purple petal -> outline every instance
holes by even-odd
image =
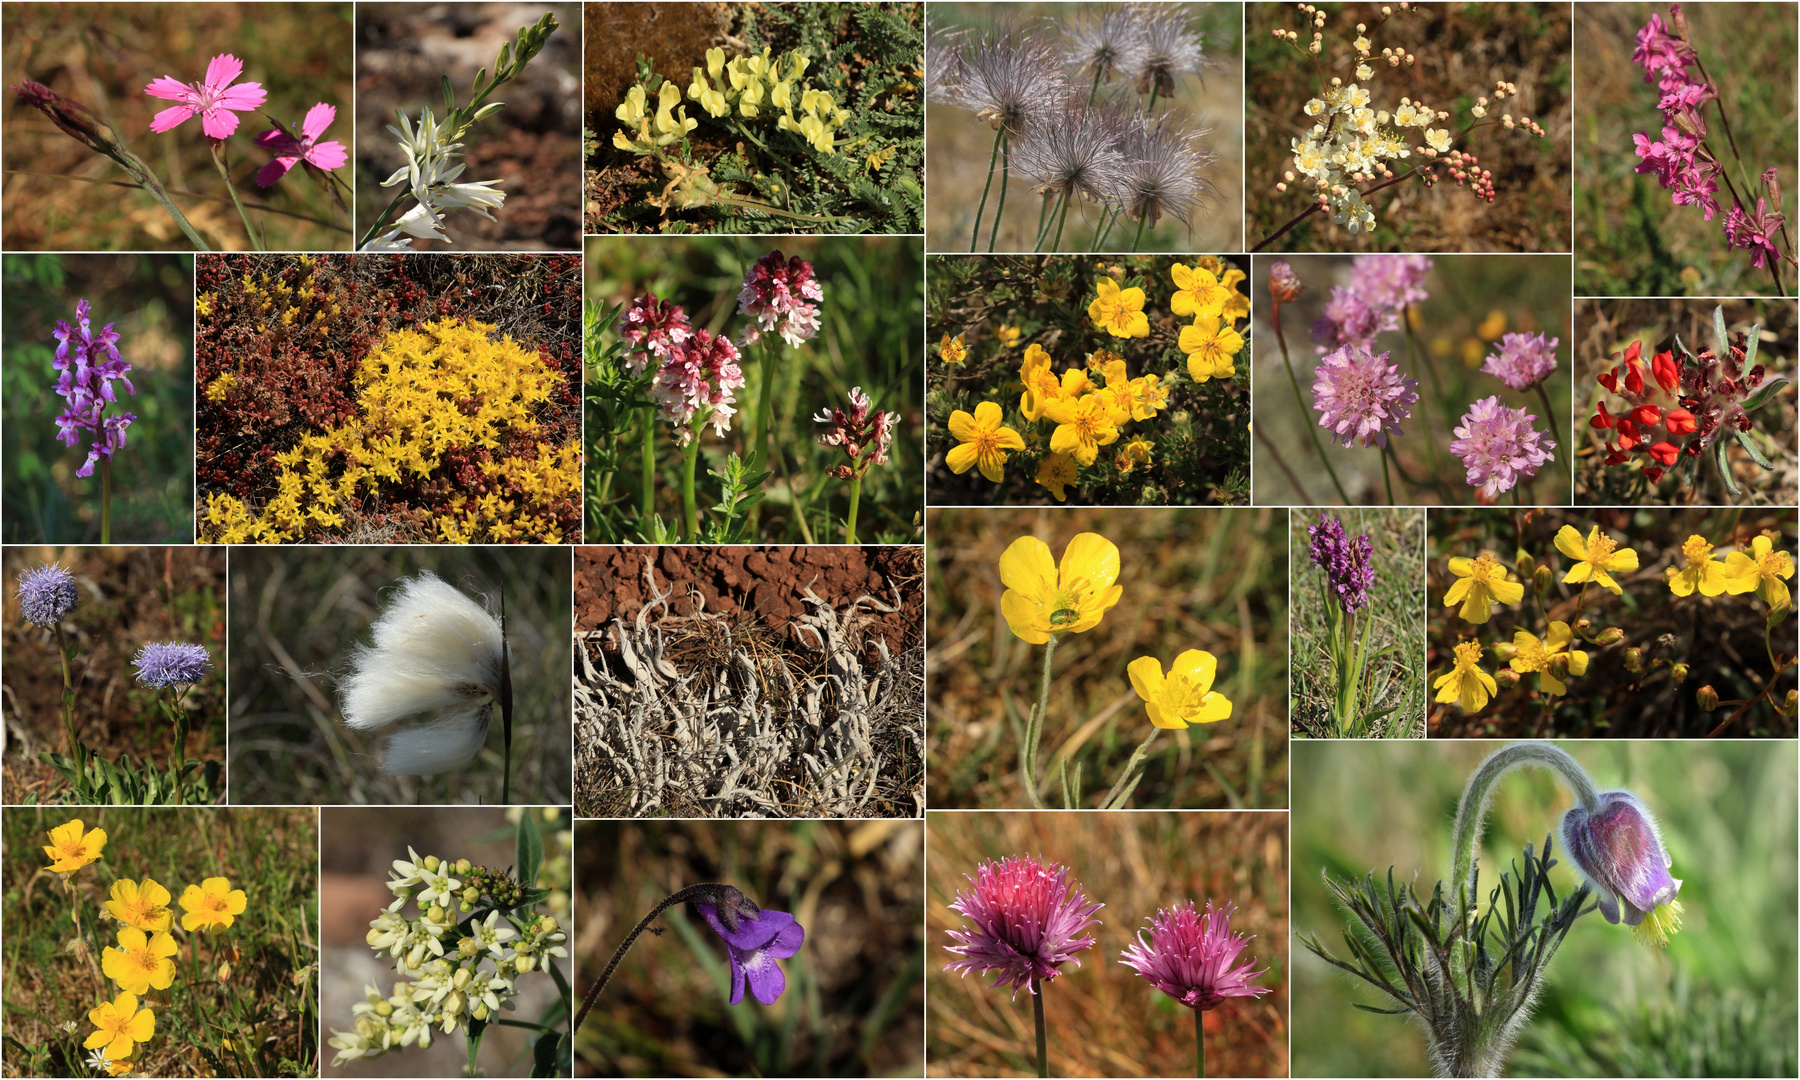
[[[740,965],[734,956],[734,1005],[742,998],[742,981],[747,977],[752,995],[763,1005],[773,1004],[785,990],[785,976],[773,955],[766,949],[757,951],[746,957]]]
[[[268,187],[280,180],[298,161],[298,157],[288,156],[280,156],[262,166],[255,175],[255,181],[259,186]]]
[[[764,947],[790,926],[795,926],[794,917],[788,913],[764,909],[756,919],[740,918],[737,930],[729,931],[718,915],[716,904],[695,903],[703,917],[717,934],[730,945],[745,951],[750,951]]]

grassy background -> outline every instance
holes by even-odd
[[[773,1005],[761,1006],[748,993],[738,1006],[729,1005],[730,973],[723,944],[685,904],[672,907],[656,922],[664,933],[642,935],[617,969],[575,1041],[575,1071],[579,1076],[919,1076],[923,999],[922,824],[914,821],[658,822],[581,821],[576,826],[576,934],[570,955],[580,958],[575,990],[584,995],[631,928],[662,899],[689,885],[712,881],[733,884],[763,908],[792,913],[805,930],[805,944],[794,958],[780,961],[787,989]]]
[[[1640,569],[1613,575],[1624,590],[1622,597],[1590,585],[1583,609],[1596,629],[1617,625],[1626,635],[1616,646],[1579,645],[1589,656],[1589,667],[1547,713],[1534,676],[1525,676],[1516,690],[1504,690],[1473,718],[1454,704],[1431,704],[1431,735],[1460,737],[1687,738],[1706,736],[1736,711],[1732,707],[1704,713],[1696,704],[1695,691],[1712,684],[1722,701],[1751,699],[1769,682],[1771,669],[1763,635],[1767,605],[1755,594],[1676,597],[1662,578],[1667,566],[1686,566],[1680,547],[1694,533],[1713,541],[1719,558],[1766,529],[1775,535],[1775,550],[1795,551],[1795,518],[1793,510],[1665,510],[1623,509],[1434,512],[1429,520],[1428,596],[1431,679],[1451,670],[1455,643],[1479,636],[1486,649],[1480,666],[1491,674],[1497,667],[1491,648],[1496,641],[1512,642],[1518,628],[1545,638],[1550,620],[1574,623],[1582,588],[1560,583],[1573,562],[1556,550],[1553,537],[1567,523],[1585,538],[1594,526],[1638,553]],[[1490,552],[1511,568],[1520,549],[1553,571],[1553,586],[1539,607],[1529,586],[1520,606],[1495,606],[1488,624],[1467,624],[1443,600],[1454,579],[1447,569],[1448,558]],[[1729,737],[1793,738],[1794,717],[1778,717],[1766,701],[1717,734]],[[1791,658],[1795,635],[1792,613],[1769,634],[1775,650]],[[1624,649],[1640,647],[1646,671],[1636,676],[1624,670]],[[1668,662],[1690,664],[1685,683],[1673,684]],[[1796,683],[1791,663],[1777,687],[1776,700]]]
[[[1123,597],[1098,626],[1061,643],[1041,746],[1042,797],[1060,803],[1059,758],[1083,764],[1084,805],[1098,802],[1152,727],[1125,671],[1132,660],[1150,654],[1167,667],[1186,649],[1210,650],[1219,660],[1215,689],[1233,701],[1233,715],[1224,721],[1160,734],[1132,803],[1141,807],[1278,807],[1285,804],[1287,561],[1283,514],[1269,510],[944,510],[932,512],[928,550],[928,803],[935,807],[1016,807],[1028,803],[1019,779],[1018,734],[1035,701],[1043,651],[1014,636],[1000,615],[999,558],[1016,537],[1032,534],[1044,540],[1058,561],[1070,538],[1083,531],[1099,532],[1121,549]]]
[[[1413,342],[1401,330],[1382,335],[1376,347],[1419,383],[1411,420],[1401,424],[1406,434],[1389,440],[1406,474],[1422,480],[1416,487],[1393,475],[1394,499],[1401,503],[1475,503],[1480,489],[1467,484],[1465,466],[1448,448],[1472,402],[1497,394],[1507,408],[1525,408],[1557,444],[1556,458],[1540,467],[1536,478],[1515,488],[1525,505],[1568,502],[1570,305],[1567,256],[1437,256],[1424,285],[1431,297],[1416,307]],[[1332,285],[1351,281],[1351,260],[1341,256],[1297,256],[1288,260],[1307,288],[1295,303],[1281,305],[1283,330],[1301,400],[1297,404],[1274,332],[1266,327],[1268,258],[1257,257],[1251,280],[1257,288],[1256,389],[1255,501],[1260,504],[1316,505],[1335,496],[1329,479],[1318,466],[1306,428],[1313,429],[1352,502],[1386,503],[1380,449],[1337,446],[1319,426],[1311,390],[1317,355],[1309,331],[1330,296]],[[1535,391],[1517,392],[1479,369],[1507,332],[1540,332],[1559,339],[1559,368],[1543,385],[1551,403],[1550,418]],[[1306,488],[1296,495],[1295,478]]]
[[[1338,515],[1351,539],[1367,533],[1374,543],[1371,563],[1376,571],[1368,605],[1358,619],[1373,619],[1366,645],[1367,656],[1394,645],[1401,650],[1368,666],[1373,672],[1360,699],[1371,709],[1395,708],[1373,724],[1369,737],[1425,737],[1423,512],[1394,509],[1357,510]],[[1308,527],[1319,522],[1328,512],[1298,508],[1291,514],[1289,537],[1292,578],[1290,623],[1293,681],[1291,695],[1295,734],[1333,738],[1334,671],[1330,655],[1325,572],[1311,559]]]
[[[63,629],[71,644],[77,733],[88,750],[115,761],[122,755],[167,769],[174,736],[158,704],[159,692],[138,685],[131,661],[145,643],[171,640],[202,644],[213,657],[213,670],[182,698],[191,720],[187,756],[223,764],[225,757],[224,690],[225,626],[222,592],[225,575],[225,553],[188,547],[130,548],[120,546],[58,549],[7,546],[4,555],[4,646],[0,668],[6,686],[8,736],[18,741],[17,751],[5,757],[5,802],[57,801],[70,795],[62,776],[36,758],[39,752],[69,753],[62,718],[61,668],[54,634],[25,623],[17,604],[18,575],[54,561],[74,573],[80,600]]]
[[[738,414],[723,441],[705,430],[696,478],[697,500],[703,509],[715,503],[720,487],[707,470],[722,470],[729,452],[746,453],[746,435],[759,407],[766,351],[773,344],[775,443],[788,459],[793,495],[783,480],[782,466],[770,461],[756,540],[767,542],[839,542],[848,505],[848,484],[826,473],[845,460],[841,449],[818,444],[812,414],[848,406],[849,389],[861,385],[877,409],[900,414],[888,464],[872,467],[863,480],[858,519],[858,539],[881,543],[917,541],[922,492],[919,324],[923,307],[921,250],[916,239],[860,238],[782,238],[778,244],[733,238],[589,239],[587,251],[586,297],[611,308],[648,292],[683,307],[694,326],[732,337],[742,350],[746,386],[736,391]],[[741,329],[752,320],[737,314],[742,278],[755,261],[777,247],[811,262],[824,290],[819,334],[795,350],[773,334],[755,348],[742,348]],[[588,541],[632,540],[650,527],[637,516],[641,504],[640,431],[637,423],[610,440],[597,430],[589,410]],[[680,523],[679,460],[668,421],[657,420],[657,511],[668,524]]]
[[[1193,215],[1191,228],[1166,216],[1156,228],[1147,228],[1137,247],[1142,251],[1240,250],[1242,242],[1243,75],[1239,5],[1222,3],[1187,4],[1198,28],[1204,31],[1209,68],[1205,75],[1182,74],[1173,101],[1159,99],[1159,114],[1171,111],[1186,115],[1184,130],[1202,129],[1210,133],[1201,146],[1217,158],[1207,171],[1208,196]],[[926,228],[931,251],[967,251],[988,169],[995,131],[967,110],[935,103],[926,107],[929,183]],[[949,31],[965,27],[976,35],[999,26],[1032,27],[1055,44],[1059,39],[1054,29],[1041,23],[1073,20],[1082,6],[1056,3],[994,4],[932,4],[934,25]],[[1029,251],[1034,244],[1042,202],[1028,182],[1017,177],[1010,182],[1002,222],[993,251]],[[1094,207],[1082,205],[1069,212],[1061,251],[1082,251],[1092,248],[1099,219]],[[988,250],[987,237],[999,201],[1001,180],[998,163],[981,229],[981,250]],[[1137,223],[1128,217],[1113,228],[1107,248],[1118,251],[1130,245]],[[1070,80],[1082,86],[1091,84],[1091,75]],[[1130,90],[1122,80],[1110,88]]]
[[[92,308],[93,333],[114,322],[136,395],[114,383],[119,403],[108,407],[107,416],[131,411],[138,417],[126,431],[127,444],[113,456],[111,539],[115,542],[188,542],[192,540],[193,460],[192,412],[193,268],[191,257],[146,255],[8,255],[0,265],[0,280],[4,280],[4,346],[0,350],[0,385],[4,391],[4,535],[7,543],[98,541],[100,529],[100,469],[90,479],[74,476],[86,459],[91,439],[85,431],[75,448],[58,441],[55,419],[68,403],[56,394],[54,323],[59,319],[76,326],[76,302],[86,297]]]
[[[259,82],[269,95],[260,111],[238,113],[238,129],[225,145],[233,182],[268,250],[346,250],[350,247],[349,218],[327,190],[298,167],[271,188],[260,188],[252,177],[272,156],[251,141],[279,120],[295,131],[308,108],[321,101],[339,110],[324,138],[351,144],[352,44],[350,3],[223,3],[206,5],[201,19],[190,5],[103,3],[85,4],[8,3],[0,17],[6,42],[0,73],[6,86],[32,79],[91,108],[154,173],[191,223],[214,250],[248,250],[251,245],[195,117],[160,135],[148,131],[152,116],[177,103],[144,95],[143,86],[163,75],[185,83],[202,79],[212,56],[227,52],[245,63],[239,82]],[[46,116],[9,92],[3,115],[5,142],[4,246],[8,249],[186,250],[192,245],[173,220],[116,165],[59,130]]]
[[[1379,224],[1373,234],[1351,234],[1322,215],[1312,215],[1271,245],[1271,250],[1404,251],[1569,251],[1570,39],[1568,5],[1551,3],[1427,4],[1378,28],[1380,3],[1316,5],[1331,15],[1324,28],[1324,82],[1335,76],[1372,89],[1372,108],[1394,110],[1403,95],[1452,114],[1444,126],[1456,137],[1472,120],[1468,109],[1500,79],[1517,84],[1520,93],[1490,111],[1488,122],[1504,113],[1536,119],[1547,137],[1486,126],[1456,147],[1477,153],[1480,167],[1493,173],[1496,202],[1478,201],[1445,172],[1430,190],[1414,179],[1381,191],[1372,201]],[[1298,30],[1304,45],[1310,34],[1291,4],[1246,5],[1247,121],[1246,148],[1247,244],[1256,245],[1307,207],[1303,190],[1294,184],[1283,194],[1274,187],[1293,166],[1291,141],[1313,126],[1301,109],[1321,88],[1312,58],[1272,38],[1274,28]],[[1376,61],[1383,47],[1404,47],[1416,57],[1416,64],[1392,69],[1380,64],[1367,84],[1356,80],[1355,25],[1368,24]]]
[[[1095,916],[1102,924],[1087,931],[1097,942],[1043,989],[1052,1076],[1193,1076],[1194,1065],[1193,1014],[1117,959],[1155,910],[1191,899],[1203,912],[1207,902],[1236,905],[1231,930],[1253,938],[1239,959],[1267,972],[1250,981],[1273,992],[1257,998],[1234,998],[1203,1014],[1210,1076],[1287,1076],[1288,921],[1287,814],[1281,812],[1184,814],[958,813],[928,813],[929,1074],[935,1076],[1031,1076],[1035,1065],[1034,1026],[1029,991],[1010,998],[1006,989],[988,989],[996,975],[950,973],[947,931],[968,923],[948,907],[983,862],[1029,854],[1070,867],[1069,880],[1105,906]]]
[[[1632,505],[1649,503],[1794,505],[1800,476],[1800,459],[1796,458],[1795,354],[1796,304],[1786,300],[1583,300],[1577,307],[1579,334],[1575,340],[1576,382],[1582,389],[1577,402],[1580,435],[1576,484],[1578,502],[1597,505]],[[1722,306],[1728,333],[1749,332],[1753,324],[1761,327],[1757,360],[1765,369],[1766,378],[1785,377],[1791,382],[1753,414],[1753,438],[1776,469],[1764,470],[1732,439],[1727,452],[1735,481],[1744,494],[1732,497],[1722,483],[1710,451],[1702,456],[1698,485],[1687,482],[1688,465],[1684,462],[1652,486],[1636,467],[1604,465],[1604,442],[1617,433],[1592,429],[1587,423],[1603,400],[1615,416],[1624,411],[1623,400],[1605,390],[1596,379],[1621,361],[1609,358],[1641,340],[1645,363],[1657,352],[1673,348],[1676,335],[1690,349],[1719,348],[1713,328],[1713,312]],[[1636,455],[1637,461],[1649,463],[1648,456]]]
[[[493,715],[486,746],[465,771],[426,777],[389,776],[380,772],[375,751],[381,733],[355,731],[340,723],[335,678],[346,672],[351,645],[371,641],[369,627],[390,600],[390,587],[425,568],[479,600],[504,588],[515,702],[512,794],[517,803],[567,803],[570,770],[571,566],[567,548],[540,550],[485,547],[333,547],[295,550],[236,549],[231,580],[232,802],[352,804],[500,802],[502,758],[499,715]]]
[[[247,911],[202,945],[180,928],[180,906],[172,903],[178,952],[173,987],[141,997],[139,1005],[155,1009],[156,1037],[142,1046],[137,1073],[170,1076],[225,1075],[302,1076],[317,1075],[317,813],[313,808],[227,809],[88,808],[81,816],[84,829],[102,828],[108,835],[102,859],[70,875],[68,888],[49,871],[41,847],[48,831],[70,819],[68,813],[8,807],[4,814],[4,892],[7,926],[3,956],[5,980],[4,1066],[7,1076],[90,1075],[80,1043],[92,1030],[88,1010],[120,993],[116,985],[100,975],[94,944],[116,946],[116,923],[95,920],[115,880],[153,878],[178,901],[186,887],[220,875],[246,893]],[[75,935],[69,887],[79,894],[82,940]],[[222,1047],[226,1039],[250,1048],[247,1060]],[[198,946],[200,966],[189,967]]]
[[[1581,59],[1577,74],[1581,113],[1575,125],[1576,293],[1587,295],[1620,296],[1652,295],[1733,296],[1774,293],[1770,272],[1752,267],[1748,249],[1731,250],[1723,233],[1723,213],[1732,206],[1728,190],[1717,193],[1723,212],[1708,223],[1699,208],[1674,206],[1654,175],[1637,175],[1633,133],[1658,137],[1662,124],[1656,82],[1645,83],[1643,69],[1631,60],[1637,33],[1654,13],[1669,21],[1668,6],[1660,3],[1575,4],[1575,37]],[[1777,168],[1784,213],[1792,236],[1795,202],[1796,120],[1795,80],[1796,24],[1794,3],[1683,4],[1694,46],[1719,90],[1743,160],[1741,173],[1720,130],[1709,134],[1709,145],[1726,160],[1741,194],[1767,167]],[[1717,130],[1717,105],[1704,110],[1709,127]],[[1793,293],[1792,275],[1784,272],[1787,291]]]
[[[1741,742],[1689,743],[1612,741],[1569,746],[1602,790],[1630,789],[1652,808],[1681,886],[1685,922],[1665,952],[1640,945],[1624,926],[1609,926],[1597,912],[1580,919],[1549,968],[1540,1005],[1508,1067],[1508,1075],[1787,1075],[1795,1070],[1796,865],[1795,754]],[[1395,878],[1425,893],[1447,870],[1451,821],[1466,776],[1498,743],[1306,743],[1294,747],[1294,927],[1342,953],[1344,922],[1319,881],[1321,871],[1339,878],[1394,867]],[[1300,947],[1295,947],[1293,1076],[1423,1076],[1429,1073],[1417,1027],[1405,1018],[1357,1011],[1351,1003],[1387,1006]],[[1496,789],[1479,859],[1483,878],[1517,863],[1526,843],[1539,846],[1572,802],[1549,772],[1528,770],[1508,776]],[[1577,886],[1557,836],[1550,880],[1560,898]],[[1708,1041],[1715,1049],[1708,1065],[1686,1057]]]

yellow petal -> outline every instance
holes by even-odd
[[[1578,532],[1571,525],[1563,525],[1555,537],[1555,545],[1558,551],[1570,559],[1578,561],[1585,560],[1587,553],[1587,549]]]
[[[1060,566],[1062,583],[1069,583],[1078,578],[1086,578],[1098,590],[1105,589],[1116,581],[1120,572],[1120,554],[1118,548],[1108,539],[1095,533],[1088,532],[1076,535],[1065,549]]]
[[[946,455],[946,463],[955,474],[961,474],[966,472],[976,464],[980,455],[974,443],[966,442],[951,449]]]
[[[1133,687],[1143,701],[1152,702],[1160,695],[1164,682],[1164,676],[1160,661],[1154,657],[1144,656],[1132,661],[1128,666],[1128,676]]]
[[[1171,673],[1185,676],[1205,694],[1210,693],[1215,678],[1217,662],[1216,657],[1209,652],[1201,650],[1186,650],[1177,657],[1171,669]]]
[[[1524,585],[1520,582],[1493,580],[1488,587],[1497,601],[1506,604],[1518,604],[1524,597]]]
[[[1012,542],[1000,558],[999,567],[1002,580],[1007,589],[1023,593],[1034,600],[1054,591],[1057,582],[1056,565],[1046,544],[1035,536],[1024,536]]]
[[[1036,624],[1042,613],[1042,607],[1016,591],[1007,591],[1002,598],[1001,609],[1003,617],[1011,630],[1016,636],[1030,644],[1043,644],[1049,640],[1048,632],[1038,628]]]
[[[980,432],[979,422],[976,417],[963,410],[957,410],[952,413],[947,425],[952,437],[965,444],[975,441]],[[981,404],[992,404],[985,402]]]
[[[1232,715],[1233,703],[1221,694],[1215,692],[1206,695],[1197,711],[1188,718],[1191,723],[1210,723],[1227,719]]]
[[[1445,606],[1454,606],[1462,602],[1468,595],[1474,584],[1472,577],[1465,576],[1457,579],[1446,593],[1443,601]]]
[[[1491,613],[1491,604],[1488,590],[1471,588],[1463,605],[1459,612],[1459,617],[1472,624],[1482,624],[1487,622]]]

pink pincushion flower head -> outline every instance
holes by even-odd
[[[1254,960],[1233,966],[1251,938],[1230,932],[1231,906],[1216,912],[1210,900],[1203,916],[1189,900],[1168,909],[1159,909],[1149,921],[1148,941],[1141,929],[1134,945],[1122,951],[1122,962],[1174,999],[1197,1011],[1211,1010],[1230,997],[1255,997],[1272,992],[1269,988],[1253,985],[1248,981],[1267,972],[1254,970]]]
[[[1377,354],[1355,345],[1346,345],[1324,356],[1315,370],[1313,409],[1321,414],[1319,425],[1330,430],[1338,443],[1348,449],[1359,438],[1365,448],[1374,445],[1386,447],[1388,433],[1404,434],[1397,421],[1410,420],[1410,407],[1418,402],[1417,380],[1402,374],[1396,364],[1388,364],[1389,352]]]
[[[256,136],[255,143],[272,151],[276,157],[257,172],[255,179],[260,186],[270,187],[303,159],[321,169],[332,170],[345,166],[348,159],[347,149],[341,142],[333,141],[321,143],[317,141],[335,119],[336,107],[319,102],[308,111],[301,125],[299,139],[281,129],[271,129]]]
[[[1026,856],[1015,856],[980,865],[968,888],[947,906],[969,919],[971,927],[947,932],[959,944],[945,947],[961,958],[945,966],[946,970],[960,973],[997,971],[1000,975],[990,989],[1010,984],[1014,998],[1021,987],[1035,993],[1035,985],[1058,977],[1063,962],[1078,961],[1076,953],[1093,947],[1096,939],[1081,932],[1100,923],[1091,916],[1104,905],[1089,901],[1079,885],[1068,882],[1068,868]]]
[[[232,84],[243,71],[243,63],[231,54],[219,54],[209,63],[204,81],[187,84],[166,76],[154,80],[145,87],[145,94],[182,103],[158,113],[151,120],[150,131],[160,133],[173,129],[197,113],[202,116],[202,131],[208,138],[221,139],[230,137],[237,130],[238,120],[233,111],[250,111],[258,108],[267,100],[267,92],[257,83]]]

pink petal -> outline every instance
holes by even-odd
[[[216,107],[204,111],[202,118],[202,130],[208,138],[222,139],[230,137],[238,127],[239,119],[234,113],[224,108]]]
[[[144,92],[148,95],[171,100],[193,101],[197,96],[191,87],[171,77],[159,77],[146,86]]]
[[[341,142],[331,141],[315,145],[305,155],[306,159],[321,169],[332,170],[343,167],[347,162],[347,148]]]
[[[257,83],[242,83],[214,94],[214,106],[243,111],[255,110],[267,100],[267,92]]]
[[[255,174],[256,183],[264,188],[270,186],[279,180],[298,162],[298,158],[290,156],[279,156],[267,163]]]
[[[190,105],[180,105],[158,112],[153,118],[150,125],[150,131],[158,133],[164,132],[174,128],[192,116],[198,111]]]
[[[205,86],[216,91],[222,89],[237,79],[243,70],[243,63],[231,54],[221,54],[213,58],[209,64],[205,79]]]
[[[306,140],[316,140],[330,125],[335,120],[336,108],[323,102],[314,105],[307,113],[301,126],[301,135]]]
[[[270,149],[278,153],[287,153],[298,149],[301,144],[279,129],[270,129],[256,136],[253,141],[257,145]]]

